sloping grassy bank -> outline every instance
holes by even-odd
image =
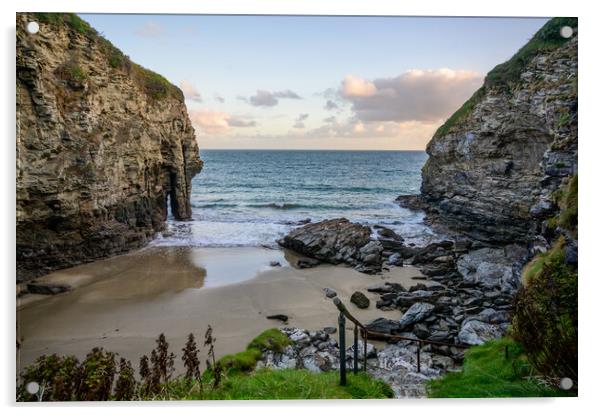
[[[504,338],[490,341],[482,345],[473,347],[467,351],[461,372],[451,373],[446,374],[443,378],[431,381],[427,385],[428,396],[434,398],[483,398],[506,397],[556,397],[575,396],[574,392],[568,392],[544,383],[531,366],[520,344],[509,338]],[[506,357],[506,347],[508,351],[508,357]]]

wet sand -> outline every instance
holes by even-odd
[[[156,247],[141,250],[133,253],[56,272],[43,277],[43,281],[66,283],[74,287],[72,291],[54,296],[28,295],[17,300],[17,319],[21,343],[19,369],[44,353],[72,354],[81,358],[94,347],[103,347],[131,360],[136,366],[140,357],[150,352],[159,333],[165,333],[172,351],[179,356],[188,334],[192,332],[200,343],[208,324],[212,325],[217,339],[216,350],[218,356],[243,350],[251,339],[265,329],[284,326],[282,322],[265,319],[269,314],[285,314],[289,316],[288,325],[312,330],[336,325],[338,313],[331,299],[324,297],[323,288],[333,288],[357,318],[366,322],[377,317],[400,318],[400,311],[382,311],[374,308],[378,296],[365,291],[366,287],[385,281],[398,282],[408,287],[417,283],[411,277],[421,275],[414,267],[393,268],[388,272],[373,277],[342,266],[322,265],[316,268],[300,270],[291,266],[295,256],[284,251],[258,248],[218,248]],[[361,310],[348,302],[355,290],[362,290],[372,300],[369,309]],[[270,267],[271,260],[280,262],[282,267]]]

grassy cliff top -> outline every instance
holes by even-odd
[[[475,106],[485,94],[488,89],[510,89],[513,85],[520,81],[520,75],[531,60],[539,53],[554,50],[569,40],[560,36],[560,29],[566,25],[576,30],[578,26],[578,19],[573,17],[557,17],[550,20],[514,55],[507,61],[494,67],[485,77],[484,85],[475,92],[472,97],[468,100],[453,114],[446,121],[435,133],[434,137],[440,137],[448,133],[452,127],[471,113]]]
[[[182,91],[161,75],[139,65],[131,61],[130,58],[108,40],[88,23],[73,13],[34,13],[34,15],[40,23],[50,25],[57,27],[65,27],[88,38],[89,40],[97,43],[104,54],[110,67],[128,74],[140,87],[143,92],[152,100],[160,100],[164,98],[171,97],[183,102],[184,99]]]

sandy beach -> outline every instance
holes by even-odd
[[[19,369],[30,363],[43,353],[72,354],[81,358],[93,347],[103,347],[131,360],[136,364],[141,356],[150,352],[159,333],[165,333],[173,352],[179,355],[188,334],[193,332],[199,341],[210,323],[217,338],[216,349],[218,356],[243,350],[251,339],[265,329],[282,326],[282,322],[265,319],[269,315],[279,313],[289,315],[288,325],[312,330],[336,325],[338,313],[331,300],[325,297],[323,288],[332,288],[359,319],[366,322],[377,317],[400,318],[400,311],[384,311],[374,308],[377,296],[365,291],[366,287],[385,281],[397,282],[409,287],[417,282],[411,278],[421,274],[417,269],[410,267],[394,267],[382,275],[370,276],[342,266],[323,265],[310,269],[296,269],[290,265],[294,258],[290,252],[260,248],[218,248],[150,247],[132,253],[55,272],[44,277],[40,281],[67,283],[73,287],[73,291],[53,296],[27,295],[17,300],[17,320],[22,346],[20,350]],[[365,292],[371,301],[369,309],[361,310],[348,302],[351,295],[356,289]],[[271,268],[270,261],[277,261],[283,266]]]

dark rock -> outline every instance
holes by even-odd
[[[271,261],[270,264],[271,267],[279,267],[281,266],[280,262],[276,261]]]
[[[350,299],[351,303],[355,304],[358,308],[363,309],[364,309],[368,308],[370,304],[370,300],[362,293],[358,291],[357,291],[352,294],[352,295]]]
[[[324,327],[323,330],[325,333],[330,335],[335,333],[337,332],[337,328],[336,327],[332,327],[328,326],[330,327]]]
[[[276,314],[274,315],[270,315],[265,318],[275,320],[279,320],[284,323],[286,323],[287,322],[289,318],[287,315],[281,314]]]
[[[51,295],[55,295],[72,290],[70,286],[65,284],[43,283],[30,283],[26,285],[28,292],[34,294]]]
[[[413,324],[421,321],[429,317],[435,308],[435,306],[431,304],[422,302],[419,302],[412,305],[404,314],[401,318],[399,322],[400,328],[402,330],[409,326]]]
[[[324,288],[323,290],[327,298],[333,298],[337,296],[337,292],[330,288]]]
[[[301,269],[312,268],[319,265],[321,262],[317,260],[312,258],[302,258],[297,260],[297,267]]]
[[[378,242],[370,239],[371,231],[369,227],[350,222],[346,219],[340,218],[308,224],[294,230],[277,242],[282,246],[297,252],[308,257],[335,264],[344,263],[355,267],[359,272],[374,273],[381,271],[383,246]]]
[[[373,332],[387,334],[392,334],[400,329],[400,325],[398,321],[388,319],[380,317],[371,321],[365,325],[366,329]]]
[[[475,345],[481,344],[489,340],[501,337],[503,333],[499,326],[487,323],[474,319],[466,319],[463,323],[458,337],[459,341],[466,344]]]

